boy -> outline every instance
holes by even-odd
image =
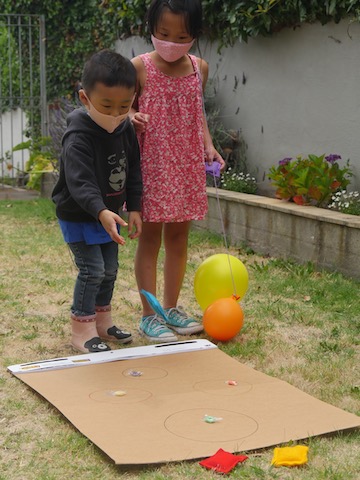
[[[72,336],[71,342],[74,348],[84,353],[111,350],[103,340],[111,340],[128,344],[132,339],[131,335],[114,325],[111,314],[111,301],[118,268],[118,244],[122,245],[126,242],[119,232],[119,226],[128,226],[129,238],[134,239],[140,235],[142,225],[140,213],[142,190],[139,151],[136,135],[128,116],[135,95],[136,73],[131,61],[110,50],[102,50],[92,56],[84,66],[82,77],[82,88],[79,92],[79,97],[86,110],[77,108],[67,118],[67,128],[63,137],[59,179],[52,195],[63,236],[73,254],[79,272],[76,280],[71,310]],[[125,202],[128,215],[128,224],[117,214]]]

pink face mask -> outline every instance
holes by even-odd
[[[183,56],[188,53],[193,44],[195,39],[190,42],[186,43],[176,43],[157,39],[152,34],[151,39],[154,47],[157,53],[159,54],[161,58],[167,62],[174,62],[178,60]]]
[[[100,112],[95,108],[89,99],[84,92],[86,99],[88,100],[89,106],[86,107],[90,116],[95,123],[109,133],[113,133],[120,124],[125,121],[129,114],[131,104],[128,111],[124,114],[115,117],[111,115],[107,115]]]

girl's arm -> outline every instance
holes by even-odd
[[[129,212],[128,230],[129,238],[131,239],[135,239],[139,237],[141,233],[142,229],[142,222],[141,213],[136,211],[133,211]]]
[[[141,94],[142,88],[145,82],[146,73],[143,62],[139,57],[132,58],[132,62],[136,69],[137,74],[136,97],[132,107],[129,115],[137,133],[143,133],[146,129],[147,124],[149,119],[149,115],[142,113],[138,111],[138,99]]]
[[[212,141],[211,134],[210,134],[205,114],[204,115],[203,122],[204,134],[204,138],[205,154],[207,163],[211,165],[214,161],[216,161],[220,163],[221,167],[220,166],[221,171],[224,170],[225,166],[225,162],[221,155],[220,154],[215,148]]]
[[[221,166],[222,171],[225,167],[225,162],[219,152],[215,149],[208,126],[206,115],[204,109],[203,117],[204,143],[206,160],[210,165],[214,161],[218,161]],[[204,95],[206,85],[208,78],[208,65],[206,61],[198,58],[198,63],[200,71],[202,82],[202,89]]]

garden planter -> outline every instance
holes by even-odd
[[[276,199],[255,195],[245,194],[218,189],[219,202],[225,230],[228,242],[233,245],[246,245],[258,253],[286,259],[292,259],[300,263],[313,262],[317,267],[340,272],[348,276],[360,279],[360,217],[311,206],[302,206]],[[208,194],[209,209],[206,218],[202,221],[193,222],[196,228],[203,229],[222,234],[222,228],[215,188],[208,187]]]
[[[40,196],[43,198],[51,198],[51,195],[54,187],[58,179],[58,173],[56,172],[47,172],[42,174],[41,179],[41,185]]]

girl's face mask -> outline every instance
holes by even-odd
[[[107,115],[100,112],[95,108],[83,90],[83,93],[88,102],[88,106],[86,108],[90,116],[95,123],[109,133],[113,133],[118,126],[125,121],[129,114],[131,108],[130,104],[129,110],[125,113],[116,117],[111,115]]]
[[[193,44],[195,40],[194,38],[191,42],[185,43],[176,43],[157,39],[153,34],[151,38],[154,47],[156,51],[160,56],[164,60],[169,63],[174,62],[178,60],[183,56],[188,53]]]

